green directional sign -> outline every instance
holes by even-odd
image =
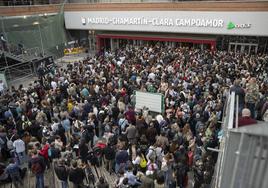
[[[235,24],[233,22],[229,22],[227,26],[227,30],[228,28],[230,30],[235,28]]]

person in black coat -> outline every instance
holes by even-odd
[[[68,181],[69,171],[65,164],[65,163],[64,159],[60,159],[59,161],[54,163],[54,169],[57,177],[61,182],[62,188],[67,188],[68,186]]]
[[[83,139],[81,139],[79,146],[79,154],[82,161],[82,162],[86,163],[87,162],[88,150],[89,152],[88,148],[88,145],[87,145],[85,140]]]
[[[86,175],[85,174],[84,170],[82,168],[78,167],[77,163],[76,161],[72,161],[72,166],[69,172],[69,181],[73,183],[73,187],[76,188],[83,188],[83,182]]]
[[[113,169],[115,156],[116,152],[115,154],[115,149],[109,142],[106,148],[104,148],[103,153],[105,158],[106,168],[110,173],[111,174]]]

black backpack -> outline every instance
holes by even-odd
[[[115,157],[115,149],[111,146],[107,146],[104,150],[104,155],[107,160],[113,160]]]
[[[52,159],[59,158],[60,156],[60,150],[57,148],[50,148],[49,150],[51,151],[48,151],[50,155],[48,156]]]
[[[65,134],[65,130],[63,126],[61,125],[63,124],[59,124],[58,126],[58,130],[56,131],[57,135],[61,135],[60,136]]]
[[[98,166],[100,165],[99,162],[98,158],[95,156],[93,152],[89,152],[88,156],[87,157],[88,160],[90,161],[91,165],[99,167]]]
[[[84,136],[84,138],[87,144],[90,140],[91,136],[89,132],[87,131],[89,130],[85,130],[85,133],[82,134],[86,134]]]
[[[118,136],[114,135],[108,139],[110,140],[108,141],[111,146],[113,146],[117,144],[117,137]]]
[[[146,154],[146,153],[148,150],[148,145],[144,144],[141,144],[139,147],[142,153],[145,154]]]

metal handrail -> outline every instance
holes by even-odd
[[[67,0],[65,3],[65,0],[59,0],[55,2],[49,2],[48,0],[45,2],[41,0],[34,0],[36,1],[29,0],[25,0],[22,2],[18,1],[14,3],[12,0],[6,1],[0,0],[0,6],[28,6],[43,5],[54,4],[52,5],[59,4],[65,4],[63,3],[70,4],[85,3],[84,1],[74,0]],[[127,3],[158,3],[173,2],[186,1],[190,1],[188,0],[131,0],[133,1],[125,0],[88,0],[87,3]],[[193,1],[205,1],[203,0],[190,0]],[[204,0],[207,1],[216,1],[214,0]],[[217,0],[220,1],[225,1],[223,0]]]
[[[214,176],[214,188],[220,188],[221,179],[224,161],[225,152],[226,146],[226,140],[228,137],[228,130],[229,130],[231,125],[233,125],[234,114],[235,104],[235,94],[233,91],[228,97],[225,102],[223,113],[223,117],[222,128],[223,132],[222,139],[220,145],[219,153],[215,169]]]

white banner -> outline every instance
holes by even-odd
[[[137,109],[141,109],[148,108],[150,112],[151,111],[154,112],[163,113],[164,111],[164,98],[162,94],[158,93],[154,93],[144,92],[136,91],[135,93],[136,101],[135,108]]]
[[[200,11],[81,11],[79,12],[65,12],[65,24],[67,29],[92,30],[124,31],[151,32],[161,32],[182,33],[205,34],[236,35],[268,36],[268,12],[222,12]]]

